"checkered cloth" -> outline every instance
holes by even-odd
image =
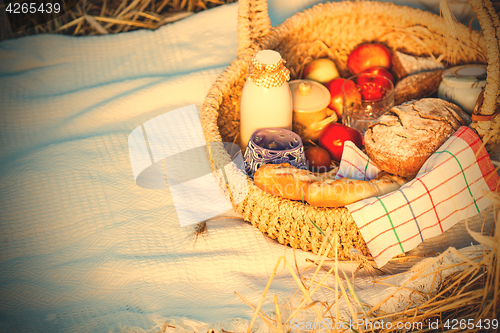
[[[426,239],[439,235],[463,219],[473,217],[493,203],[484,196],[484,191],[499,191],[500,179],[479,137],[469,127],[462,127],[441,146],[424,164],[415,178],[398,190],[383,196],[369,198],[347,206],[363,237],[377,265],[382,266],[395,256],[413,249]],[[340,175],[358,179],[372,179],[378,174],[377,167],[352,142],[346,142],[339,171]]]
[[[347,178],[355,179],[360,180],[369,180],[373,179],[377,177],[380,170],[369,158],[369,157],[360,150],[357,147],[352,141],[345,141],[344,148],[340,165],[336,175],[336,179]]]

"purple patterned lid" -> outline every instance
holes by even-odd
[[[251,137],[245,153],[244,159],[247,173],[252,178],[257,169],[262,165],[271,163],[273,164],[288,163],[299,168],[305,169],[307,165],[305,157],[303,144],[299,135],[289,130],[280,128],[263,128],[254,132]]]

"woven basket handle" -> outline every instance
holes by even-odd
[[[253,47],[256,46],[256,41],[267,34],[271,28],[271,22],[268,13],[268,9],[267,0],[239,0],[237,33],[238,35],[238,46],[237,55],[240,56],[246,53],[253,52]]]
[[[492,115],[495,111],[497,98],[499,94],[500,68],[500,54],[499,50],[500,32],[500,22],[498,17],[490,0],[467,0],[477,15],[478,20],[482,30],[485,41],[486,57],[488,63],[487,72],[487,84],[484,93],[484,99],[482,107],[477,111],[479,115]]]

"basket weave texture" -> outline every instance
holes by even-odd
[[[213,169],[232,161],[221,142],[238,142],[240,98],[251,57],[259,50],[270,49],[278,51],[284,59],[293,79],[300,78],[304,65],[316,58],[327,57],[335,62],[342,77],[349,76],[346,61],[351,50],[359,44],[367,42],[381,42],[391,49],[418,56],[431,56],[451,66],[468,63],[487,63],[487,82],[482,106],[477,115],[490,117],[474,117],[475,121],[470,126],[486,141],[488,152],[496,151],[500,144],[500,118],[497,108],[497,101],[499,93],[500,65],[499,54],[500,22],[489,0],[468,0],[478,17],[482,32],[477,32],[460,25],[457,32],[461,40],[451,36],[444,19],[432,13],[390,3],[363,1],[350,1],[321,4],[294,15],[278,26],[273,28],[269,19],[266,0],[240,0],[238,18],[238,56],[221,75],[210,89],[202,107],[201,122],[207,142],[212,142],[210,156]],[[355,248],[365,255],[370,256],[368,249],[347,208],[320,208],[270,195],[261,190],[247,177],[248,193],[243,201],[233,205],[236,211],[243,215],[244,219],[282,244],[317,253],[322,243],[322,236],[310,221],[312,220],[323,230],[330,228],[339,240],[338,259],[350,258],[349,249]],[[241,172],[233,168],[234,173]]]

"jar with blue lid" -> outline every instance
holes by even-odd
[[[445,70],[442,75],[442,80],[438,89],[438,97],[446,100],[458,105],[465,111],[471,115],[481,90],[486,86],[486,65],[478,64],[470,64],[466,65],[458,66]]]

